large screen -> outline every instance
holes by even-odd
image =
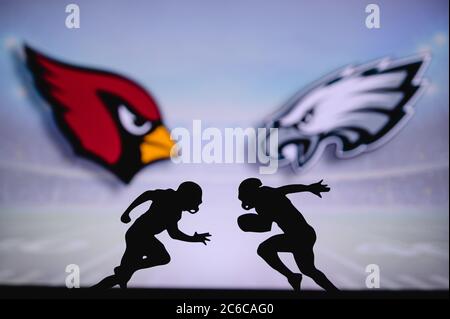
[[[449,98],[448,1],[344,1],[72,1],[4,1],[0,2],[0,285],[18,285],[91,287],[101,282],[147,288],[256,289],[283,290],[298,289],[298,275],[303,273],[302,290],[336,287],[341,290],[447,290],[449,285]]]

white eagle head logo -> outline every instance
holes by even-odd
[[[425,81],[421,77],[429,60],[429,56],[416,56],[411,58],[396,60],[384,59],[354,67],[346,67],[320,80],[306,89],[300,91],[279,110],[270,116],[264,125],[268,128],[278,128],[278,159],[281,166],[290,164],[294,169],[301,170],[312,165],[321,155],[327,145],[335,144],[337,158],[348,158],[373,149],[381,145],[387,141],[406,123],[413,113],[412,105]],[[266,137],[266,146],[270,136],[269,132]]]

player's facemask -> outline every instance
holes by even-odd
[[[253,209],[255,205],[254,202],[254,194],[251,194],[254,192],[250,192],[248,191],[244,192],[240,191],[238,196],[239,200],[241,200],[242,203],[241,206],[243,209],[248,210]]]
[[[198,206],[195,208],[187,209],[188,212],[192,214],[194,214],[198,212],[199,211],[199,207]]]
[[[199,207],[202,203],[202,200],[197,198],[198,199],[192,199],[189,201],[187,200],[182,203],[183,210],[193,214],[197,213],[199,211]]]

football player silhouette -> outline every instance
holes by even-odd
[[[211,235],[208,233],[199,233],[195,232],[192,236],[186,234],[179,230],[177,223],[181,219],[183,210],[193,214],[197,213],[202,202],[202,189],[198,184],[189,181],[180,184],[177,190],[170,189],[162,190],[150,190],[145,192],[136,198],[126,210],[121,217],[121,221],[128,224],[131,220],[129,214],[134,208],[147,201],[151,200],[152,204],[147,212],[140,216],[127,231],[125,236],[126,242],[126,249],[119,266],[114,269],[114,275],[108,276],[93,287],[98,288],[108,288],[118,285],[122,288],[126,288],[128,282],[132,276],[137,270],[168,264],[171,259],[169,254],[163,244],[154,236],[166,230],[172,238],[188,242],[200,242],[206,245]]]
[[[310,185],[288,185],[276,188],[262,186],[262,182],[254,177],[245,180],[240,184],[238,196],[242,203],[242,208],[246,210],[255,209],[258,214],[243,214],[238,219],[238,225],[244,232],[269,232],[274,221],[284,233],[271,237],[259,245],[257,252],[271,267],[286,277],[289,283],[295,291],[299,291],[303,274],[311,278],[320,286],[329,292],[338,290],[324,274],[315,267],[313,247],[316,240],[316,234],[313,228],[306,221],[302,215],[285,195],[301,192],[310,192],[320,197],[322,192],[327,192],[331,189],[321,181]],[[279,259],[278,252],[291,252],[302,274],[293,272]]]

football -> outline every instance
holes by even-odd
[[[245,214],[238,217],[238,224],[242,231],[255,231],[260,227],[258,227],[261,222],[260,217],[259,215],[251,213],[247,214]]]

